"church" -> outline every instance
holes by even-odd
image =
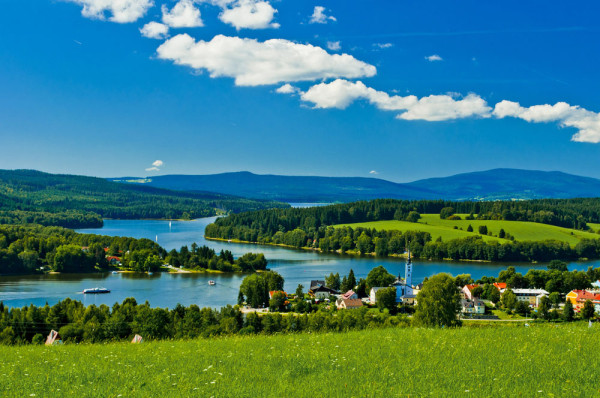
[[[407,260],[405,266],[405,279],[403,280],[399,274],[397,278],[391,285],[396,288],[396,303],[406,303],[413,304],[416,297],[416,293],[412,285],[412,270],[413,266],[409,249]]]

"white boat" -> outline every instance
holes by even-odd
[[[86,294],[97,294],[110,293],[110,291],[109,289],[96,287],[97,288],[85,289],[84,288],[83,293]]]
[[[118,271],[112,271],[112,274],[118,274]]]
[[[208,283],[210,286],[216,285],[216,282],[213,280],[209,280]]]

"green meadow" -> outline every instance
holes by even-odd
[[[364,330],[359,332],[216,338],[184,341],[145,342],[137,345],[122,343],[88,345],[36,346],[13,346],[0,348],[0,397],[60,397],[64,396],[99,397],[197,396],[202,397],[263,397],[286,396],[300,397],[449,396],[517,396],[532,397],[597,396],[600,391],[597,378],[600,368],[595,348],[600,338],[600,327],[589,328],[583,323],[565,325],[535,324],[526,328],[521,321],[502,325],[492,324],[450,329],[393,328]]]
[[[598,239],[600,235],[594,233],[539,223],[518,221],[490,220],[464,220],[467,215],[461,214],[462,220],[441,220],[438,214],[422,214],[418,223],[414,223],[403,221],[392,220],[336,225],[335,227],[347,226],[354,227],[372,228],[378,230],[397,230],[401,231],[416,230],[429,232],[434,240],[441,236],[444,241],[478,235],[478,226],[486,225],[492,236],[482,236],[485,241],[496,240],[503,242],[509,242],[505,239],[496,238],[501,228],[519,241],[540,241],[549,239],[567,242],[572,245],[577,244],[582,238]],[[594,230],[600,229],[600,224],[591,224],[590,227]],[[473,232],[466,232],[469,225],[473,226]]]

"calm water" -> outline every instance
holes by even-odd
[[[187,305],[194,304],[216,308],[236,302],[239,287],[244,275],[220,275],[156,273],[152,275],[140,274],[115,274],[108,273],[84,275],[44,275],[9,277],[0,277],[0,300],[9,306],[43,305],[47,302],[51,305],[67,297],[80,300],[87,304],[106,304],[111,305],[128,297],[135,297],[138,302],[149,301],[152,306],[173,308],[178,302]],[[404,274],[404,263],[402,259],[381,259],[370,257],[343,256],[267,246],[208,241],[203,238],[204,227],[216,219],[212,217],[189,221],[173,221],[170,228],[168,221],[128,220],[106,220],[103,228],[79,230],[78,232],[152,239],[158,238],[158,243],[168,250],[193,243],[210,246],[218,252],[222,249],[230,250],[237,257],[247,252],[263,252],[269,261],[269,268],[275,270],[285,278],[285,289],[292,293],[299,283],[307,287],[312,279],[322,279],[331,272],[347,274],[352,267],[357,278],[365,277],[374,266],[383,265],[393,274]],[[475,279],[485,275],[494,276],[509,265],[515,265],[518,271],[525,273],[529,268],[545,268],[545,264],[503,264],[426,261],[414,261],[413,283],[418,283],[425,277],[441,272],[447,272],[455,275],[469,272]],[[105,287],[111,290],[110,294],[88,296],[81,293],[84,288]],[[570,264],[570,269],[586,269],[590,265],[599,266],[600,262]],[[211,278],[217,282],[216,286],[207,285]]]

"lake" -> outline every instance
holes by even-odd
[[[105,273],[101,274],[77,274],[10,276],[0,277],[0,301],[11,307],[19,306],[53,304],[68,297],[82,301],[86,304],[104,304],[111,305],[133,296],[139,302],[149,301],[152,306],[173,308],[177,303],[217,308],[236,303],[239,286],[244,276],[240,274],[179,274],[157,273],[153,275],[124,273],[116,274]],[[323,279],[331,272],[339,272],[341,277],[353,269],[357,278],[365,277],[372,268],[381,264],[395,275],[404,275],[404,259],[381,258],[328,254],[270,246],[231,243],[205,240],[203,235],[205,226],[214,221],[214,217],[188,221],[166,221],[144,220],[105,220],[103,228],[80,230],[76,232],[140,238],[156,239],[160,245],[169,250],[193,243],[209,246],[218,252],[223,249],[230,250],[236,258],[247,252],[263,252],[269,261],[269,268],[278,272],[285,278],[285,290],[293,293],[300,282],[306,289],[312,279]],[[476,279],[486,275],[497,276],[498,272],[512,264],[522,273],[532,268],[545,268],[545,264],[514,264],[428,261],[414,261],[413,283],[419,283],[427,276],[446,271],[454,275],[468,273]],[[111,294],[93,295],[83,295],[81,290],[95,287],[105,287],[111,290]],[[569,269],[587,269],[589,265],[600,266],[600,261],[580,263],[570,263]],[[207,285],[210,278],[218,283],[214,286]]]

